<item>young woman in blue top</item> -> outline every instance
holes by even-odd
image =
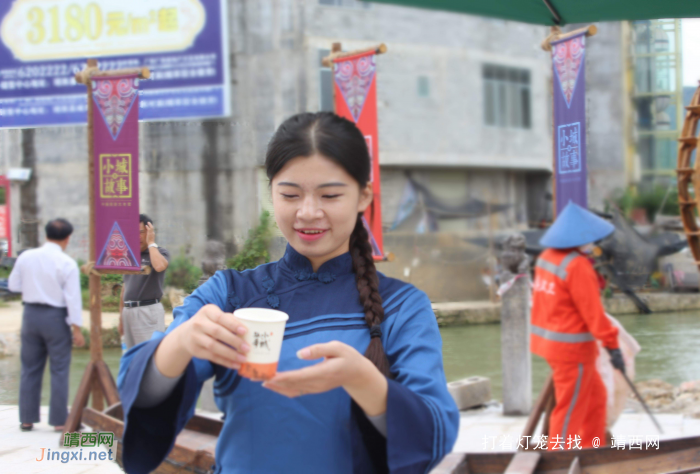
[[[276,222],[289,243],[282,259],[248,271],[219,271],[174,310],[174,320],[165,333],[159,333],[124,354],[118,380],[124,410],[123,461],[127,473],[148,473],[164,460],[194,410],[201,385],[213,375],[215,400],[225,417],[216,449],[215,473],[427,473],[453,448],[459,424],[459,413],[446,388],[439,331],[428,297],[411,285],[377,273],[361,216],[372,200],[369,156],[364,137],[352,122],[327,112],[294,115],[280,126],[268,147],[266,161]],[[243,378],[237,372],[249,349],[241,337],[247,328],[230,313],[241,307],[271,307],[289,313],[277,375],[263,383]]]

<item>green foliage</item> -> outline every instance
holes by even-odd
[[[270,227],[270,215],[268,211],[264,211],[261,213],[259,225],[249,231],[249,235],[241,251],[226,262],[228,267],[240,271],[254,268],[261,264],[269,262],[270,258],[268,248],[272,235]]]
[[[120,299],[120,295],[111,295],[107,296],[103,296],[101,299],[101,310],[104,312],[119,312]],[[83,308],[87,310],[90,306],[89,289],[81,289],[81,292]]]
[[[102,283],[114,283],[123,284],[123,275],[119,274],[109,274],[107,275],[103,275],[101,278]],[[89,277],[80,270],[80,279],[81,289],[85,290],[89,288]],[[85,263],[82,259],[78,259],[77,262],[79,268],[82,267]]]
[[[103,327],[102,332],[102,342],[103,348],[121,348],[121,337],[119,334],[117,327],[107,328]],[[82,326],[81,332],[85,340],[85,346],[79,349],[89,350],[90,346],[90,331],[86,328]]]
[[[612,202],[617,205],[625,216],[629,218],[633,210],[641,208],[646,210],[648,221],[653,222],[657,213],[660,211],[665,215],[679,215],[678,192],[675,186],[671,187],[670,192],[668,186],[658,186],[637,189],[630,187],[619,193],[613,198]],[[663,202],[664,204],[663,209],[660,209]]]
[[[165,279],[165,286],[170,286],[183,289],[190,294],[196,289],[198,282],[202,275],[202,270],[193,264],[191,257],[186,257],[184,249],[180,251],[180,255],[169,262]]]

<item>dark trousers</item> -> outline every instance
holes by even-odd
[[[66,422],[69,391],[69,373],[71,358],[72,338],[71,329],[66,323],[67,309],[26,304],[24,310],[21,332],[21,372],[19,402],[20,423],[34,423],[40,421],[40,409],[42,381],[47,355],[50,361],[51,386],[49,425],[60,426]]]

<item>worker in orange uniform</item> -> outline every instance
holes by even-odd
[[[599,350],[595,340],[600,340],[609,353],[614,367],[624,372],[624,363],[618,342],[618,330],[606,316],[600,297],[600,288],[596,272],[588,257],[595,243],[613,233],[614,225],[570,201],[539,242],[545,248],[536,264],[533,297],[531,333],[531,351],[546,359],[552,369],[556,404],[550,418],[549,437],[549,449],[564,449],[593,447],[595,438],[605,445],[606,408],[607,392],[595,365]]]

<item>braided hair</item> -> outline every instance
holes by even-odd
[[[281,124],[268,145],[265,163],[267,176],[271,180],[291,160],[297,157],[310,157],[317,153],[337,163],[356,180],[361,189],[367,185],[370,175],[370,157],[364,137],[354,123],[329,112],[303,113],[292,116]],[[372,254],[368,233],[360,212],[350,238],[349,247],[359,295],[359,301],[363,308],[366,323],[370,331],[370,343],[364,355],[386,376],[390,376],[390,366],[382,345],[380,325],[384,318],[384,311],[380,294],[378,277]]]

